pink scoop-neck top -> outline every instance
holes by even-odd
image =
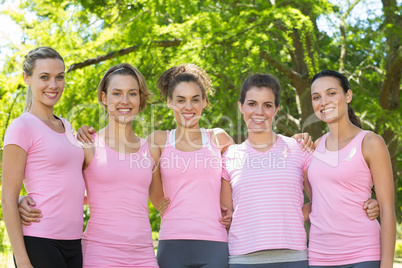
[[[37,207],[42,211],[43,218],[38,222],[34,222],[29,226],[23,226],[23,235],[29,236],[53,239],[67,240],[80,239],[82,235],[83,221],[83,207],[85,186],[82,174],[82,166],[84,159],[83,149],[72,133],[73,129],[67,120],[60,118],[65,128],[65,133],[58,133],[45,124],[42,120],[30,113],[28,111],[12,122],[6,131],[4,145],[17,145],[27,152],[27,157],[23,182],[28,195],[34,199]]]
[[[264,152],[256,151],[247,140],[243,143],[230,146],[223,155],[223,178],[229,181],[233,191],[232,195],[234,211],[231,227],[229,233],[229,255],[235,255],[247,254],[263,250],[281,249],[306,250],[306,233],[304,227],[304,220],[302,209],[304,199],[303,192],[304,172],[307,168],[312,155],[302,151],[299,144],[295,139],[279,135],[273,147]]]
[[[98,135],[93,134],[96,146],[96,152],[90,164],[84,171],[84,177],[86,185],[90,211],[90,218],[83,237],[83,247],[84,267],[158,267],[153,249],[152,232],[149,220],[148,199],[149,188],[152,178],[153,163],[147,141],[141,138],[141,147],[136,153],[122,154],[111,149]]]
[[[380,227],[377,220],[372,221],[367,217],[366,212],[363,208],[363,203],[371,197],[371,190],[373,183],[371,174],[362,153],[362,141],[368,131],[361,131],[350,143],[340,150],[336,151],[330,151],[326,149],[326,141],[328,133],[322,137],[313,155],[308,171],[308,175],[312,190],[312,211],[310,215],[311,226],[309,244],[309,264],[330,266],[350,264],[359,262],[380,260]]]
[[[174,240],[178,239],[195,240],[202,240],[223,242],[227,242],[227,234],[224,226],[220,224],[218,220],[221,216],[220,203],[221,175],[222,164],[220,151],[211,139],[209,131],[201,129],[203,137],[204,145],[201,149],[191,152],[178,151],[169,139],[169,131],[167,131],[167,142],[160,159],[160,169],[164,193],[166,197],[170,198],[171,202],[168,208],[162,217],[159,238],[161,240]]]

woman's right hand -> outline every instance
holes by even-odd
[[[96,132],[94,128],[89,126],[83,125],[79,128],[77,135],[77,138],[80,142],[85,143],[94,143],[94,141],[91,135],[92,134],[93,134]]]
[[[33,199],[29,196],[24,196],[20,201],[18,205],[19,212],[21,221],[22,224],[27,226],[31,225],[31,222],[39,222],[42,217],[41,210],[33,208],[36,204]]]
[[[163,216],[163,215],[166,211],[170,204],[170,199],[168,198],[163,198],[159,204],[159,206],[158,210],[161,217]]]

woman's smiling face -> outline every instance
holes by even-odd
[[[252,87],[247,91],[245,99],[243,104],[239,103],[239,108],[243,116],[247,126],[249,132],[266,132],[272,131],[272,125],[273,119],[277,112],[279,107],[275,107],[275,96],[273,92],[270,88],[264,87],[260,88],[256,87]]]
[[[201,89],[197,83],[193,82],[180,82],[175,88],[172,94],[172,98],[167,98],[167,104],[169,108],[173,110],[174,116],[178,125],[182,126],[187,128],[198,127],[199,120],[202,114],[203,108],[205,108],[207,103],[205,99],[202,98],[203,94]]]
[[[348,110],[348,104],[352,99],[352,93],[349,89],[346,94],[337,79],[333,77],[321,77],[314,81],[311,87],[311,93],[313,109],[318,118],[323,121],[327,123],[331,123],[335,122],[343,116],[347,116]]]

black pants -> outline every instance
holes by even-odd
[[[158,245],[157,258],[160,268],[228,268],[228,244],[225,242],[194,240],[160,240]]]
[[[351,264],[346,265],[332,266],[308,266],[311,268],[379,268],[380,266],[380,261],[366,261],[368,262],[363,262]]]
[[[308,263],[307,260],[305,261],[285,262],[277,263],[257,264],[231,264],[230,263],[229,268],[306,268],[308,267]]]
[[[24,236],[24,240],[26,249],[31,263],[33,267],[38,268],[82,268],[82,260],[81,239],[73,240],[58,240],[36,237]],[[17,267],[16,263],[14,267]]]

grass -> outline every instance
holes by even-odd
[[[5,268],[14,267],[11,248],[8,238],[9,237],[5,235],[2,237],[0,236],[0,238],[2,243],[0,245],[0,268]],[[397,240],[395,250],[394,268],[400,267],[402,268],[402,239],[398,239]],[[157,240],[158,242],[159,233],[157,232],[152,232],[152,236],[155,253],[156,253],[158,245]],[[0,220],[0,234],[1,236],[1,233],[5,234],[4,225],[4,222]],[[400,233],[398,237],[399,238],[400,237]]]

